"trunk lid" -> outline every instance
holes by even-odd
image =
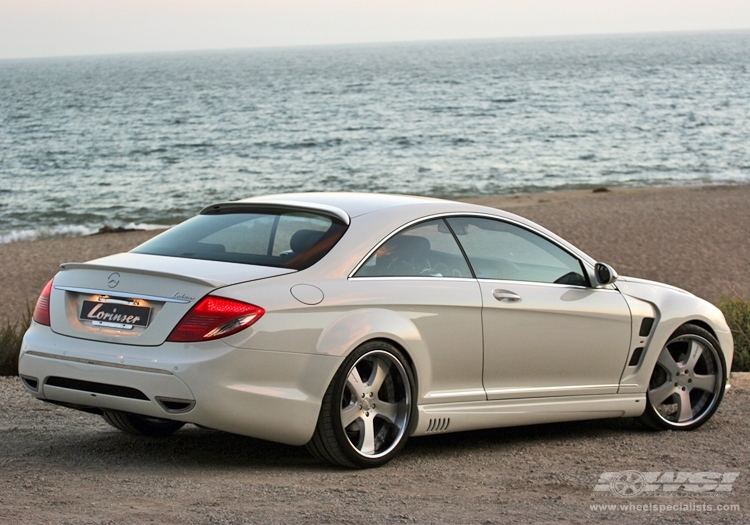
[[[61,271],[55,276],[50,301],[51,330],[62,335],[105,342],[144,346],[154,346],[162,344],[185,314],[204,296],[225,286],[291,273],[295,270],[262,266],[131,253],[123,253],[84,263],[68,263],[61,265]]]

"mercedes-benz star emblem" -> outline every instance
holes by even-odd
[[[119,285],[120,279],[120,274],[116,272],[111,274],[110,274],[108,278],[108,285],[110,288],[114,288]]]

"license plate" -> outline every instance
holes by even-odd
[[[151,307],[135,306],[116,302],[109,303],[84,300],[79,317],[80,320],[92,322],[96,326],[101,326],[114,327],[124,329],[131,329],[135,326],[139,326],[144,327],[148,326],[151,313]]]

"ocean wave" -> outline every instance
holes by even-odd
[[[97,232],[99,228],[95,228],[79,225],[69,225],[65,226],[47,228],[16,230],[0,235],[0,244],[22,241],[29,241],[53,238],[75,237],[89,235]]]
[[[121,226],[125,229],[138,230],[154,230],[165,229],[169,228],[174,225],[157,224],[141,223],[137,223],[131,222]]]
[[[56,238],[65,238],[86,236],[95,234],[100,232],[104,226],[64,225],[66,226],[51,227],[32,229],[16,230],[5,233],[0,233],[0,244],[5,244],[23,241],[31,241]],[[122,230],[155,230],[167,228],[171,226],[160,224],[137,223],[132,222],[112,228],[122,228]]]
[[[4,113],[0,152],[0,242],[93,234],[102,227],[152,229],[147,223],[176,224],[214,202],[290,191],[373,191],[453,198],[583,188],[750,182],[750,128],[746,125],[750,95],[750,31],[737,32],[543,39],[359,46],[324,49],[195,53],[17,61],[0,65],[0,95]]]

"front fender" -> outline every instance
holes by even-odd
[[[725,361],[727,377],[732,364],[733,352],[733,342],[732,335],[721,311],[711,303],[682,290],[659,283],[626,277],[617,281],[616,285],[623,294],[650,303],[656,311],[656,322],[643,358],[640,365],[622,380],[619,393],[641,393],[646,392],[651,375],[661,351],[673,333],[683,324],[694,322],[708,326],[715,334]]]

